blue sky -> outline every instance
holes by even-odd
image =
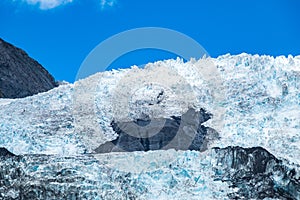
[[[77,71],[87,54],[102,41],[116,34],[126,30],[142,27],[162,27],[172,29],[190,36],[202,45],[213,58],[226,53],[237,54],[244,52],[254,54],[266,54],[275,56],[282,55],[300,55],[300,1],[296,0],[189,0],[182,1],[168,0],[154,0],[148,1],[132,0],[32,0],[0,0],[0,37],[9,42],[23,49],[32,57],[37,60],[58,80],[74,81]],[[131,53],[122,57],[115,62],[112,67],[120,66],[125,67],[135,64],[139,65],[152,61],[176,57],[176,55],[160,51],[145,50]]]

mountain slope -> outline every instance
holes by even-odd
[[[26,52],[6,42],[0,38],[0,98],[20,98],[33,95],[38,93],[47,91],[55,87],[56,85],[54,78],[50,75],[48,71],[44,68],[36,61],[28,56]]]

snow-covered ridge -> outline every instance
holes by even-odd
[[[205,125],[214,128],[220,133],[221,139],[213,145],[217,147],[225,147],[231,145],[247,147],[262,146],[278,157],[300,164],[300,56],[277,57],[242,54],[234,56],[228,54],[217,58],[196,61],[192,60],[186,63],[179,59],[162,61],[147,65],[145,70],[134,67],[130,69],[115,70],[96,74],[83,80],[71,84],[63,85],[50,91],[26,98],[17,100],[5,105],[0,105],[0,146],[5,147],[16,154],[37,153],[69,155],[90,152],[99,145],[117,137],[109,125],[113,119],[126,120],[132,120],[146,115],[152,117],[168,117],[172,115],[180,115],[190,107],[198,108],[204,108],[215,116]],[[160,103],[155,103],[157,95],[164,91],[160,98]]]

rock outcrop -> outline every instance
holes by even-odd
[[[95,150],[97,153],[118,152],[126,151],[130,152],[135,151],[164,150],[170,149],[183,150],[198,150],[202,151],[206,149],[210,140],[217,139],[218,133],[214,130],[208,127],[203,126],[202,124],[211,118],[211,114],[207,113],[204,109],[197,111],[190,109],[181,116],[172,116],[169,118],[145,119],[141,119],[131,122],[117,122],[113,121],[111,125],[114,131],[118,134],[118,138],[110,142],[108,142],[100,146]]]
[[[5,157],[14,156],[14,154],[8,151],[6,148],[0,147],[0,157]]]
[[[0,98],[20,98],[33,95],[38,93],[47,91],[55,87],[56,83],[54,79],[45,68],[44,68],[36,61],[28,56],[28,54],[21,49],[14,46],[6,42],[0,38]]]

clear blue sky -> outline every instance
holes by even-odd
[[[129,29],[141,27],[164,27],[181,32],[193,38],[203,46],[213,58],[226,53],[237,54],[244,52],[253,54],[284,55],[290,54],[295,56],[300,54],[300,1],[296,0],[189,0],[182,1],[170,0],[153,0],[149,1],[143,0],[60,0],[0,0],[0,37],[9,42],[23,49],[32,57],[37,60],[58,80],[74,81],[77,72],[83,60],[92,49],[102,41],[115,34]],[[115,65],[129,66],[135,64],[141,64],[159,59],[175,57],[175,55],[157,51],[146,51],[134,53],[118,60]],[[44,3],[39,3],[32,5],[36,1],[44,1]],[[65,2],[60,6],[58,2]]]

